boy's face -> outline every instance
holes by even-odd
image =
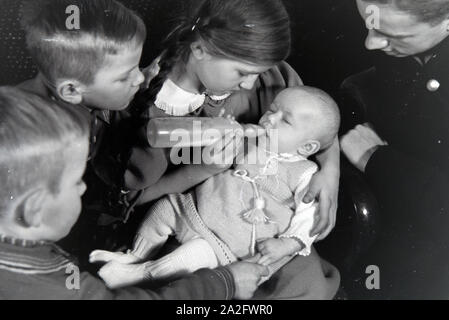
[[[78,219],[81,209],[81,197],[86,190],[86,186],[82,179],[83,174],[85,170],[88,152],[88,143],[87,138],[74,143],[70,151],[70,161],[66,166],[61,179],[59,192],[55,195],[49,194],[43,209],[43,217],[41,222],[46,230],[44,235],[46,240],[51,241],[57,241],[68,235],[71,229]]]
[[[90,107],[101,109],[118,110],[125,109],[129,104],[145,79],[139,68],[139,63],[141,58],[143,46],[141,43],[124,48],[114,55],[107,55],[104,65],[97,73],[93,84],[86,86],[83,96],[83,103]]]
[[[307,126],[303,118],[303,114],[299,112],[298,101],[295,101],[293,97],[287,93],[281,92],[275,99],[266,113],[262,117],[259,122],[261,126],[268,130],[267,132],[270,133],[270,129],[274,129],[277,131],[278,147],[278,152],[295,154],[298,150],[306,141]],[[268,136],[271,138],[274,136]]]

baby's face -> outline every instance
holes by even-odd
[[[276,98],[266,113],[262,117],[258,123],[267,130],[267,134],[270,139],[277,139],[278,149],[278,153],[287,153],[296,154],[297,150],[306,142],[307,127],[306,123],[307,119],[304,119],[304,115],[298,102],[289,94],[281,92]]]

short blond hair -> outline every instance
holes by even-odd
[[[9,202],[38,186],[46,187],[53,194],[58,193],[63,172],[71,157],[70,153],[74,143],[78,143],[83,138],[88,142],[89,130],[89,120],[76,109],[57,105],[55,102],[17,88],[9,87],[0,87],[0,180],[3,186],[0,190],[0,212],[8,206]]]

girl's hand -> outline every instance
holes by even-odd
[[[338,200],[339,178],[340,174],[338,170],[322,169],[313,176],[310,185],[309,190],[303,200],[306,203],[310,203],[316,198],[319,204],[318,212],[315,216],[315,221],[314,226],[310,232],[310,236],[319,235],[316,240],[317,241],[324,240],[335,226]]]
[[[231,133],[227,133],[220,139],[211,145],[204,148],[202,152],[202,160],[204,165],[206,165],[209,170],[216,172],[216,171],[220,172],[224,170],[229,168],[233,163],[235,158],[240,151],[243,144],[243,134],[236,132]]]
[[[161,56],[158,56],[150,65],[143,69],[142,68],[142,72],[146,80],[142,83],[140,88],[143,90],[148,89],[151,82],[159,73],[160,71],[159,63],[161,59]]]

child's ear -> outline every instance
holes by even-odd
[[[298,149],[298,153],[302,155],[307,157],[312,155],[316,153],[320,150],[321,145],[319,141],[314,140],[310,140],[305,143]]]
[[[192,54],[197,60],[202,60],[208,56],[209,55],[206,49],[202,43],[200,42],[202,41],[194,41],[190,46]]]
[[[46,197],[48,196],[48,191],[44,188],[38,188],[26,194],[20,203],[16,208],[15,217],[16,222],[24,227],[29,228],[33,227],[36,228],[40,226],[42,221],[43,216]]]
[[[79,82],[72,80],[65,80],[58,83],[57,88],[57,93],[59,96],[59,98],[66,102],[73,104],[79,104],[82,102],[83,98],[83,87]]]

